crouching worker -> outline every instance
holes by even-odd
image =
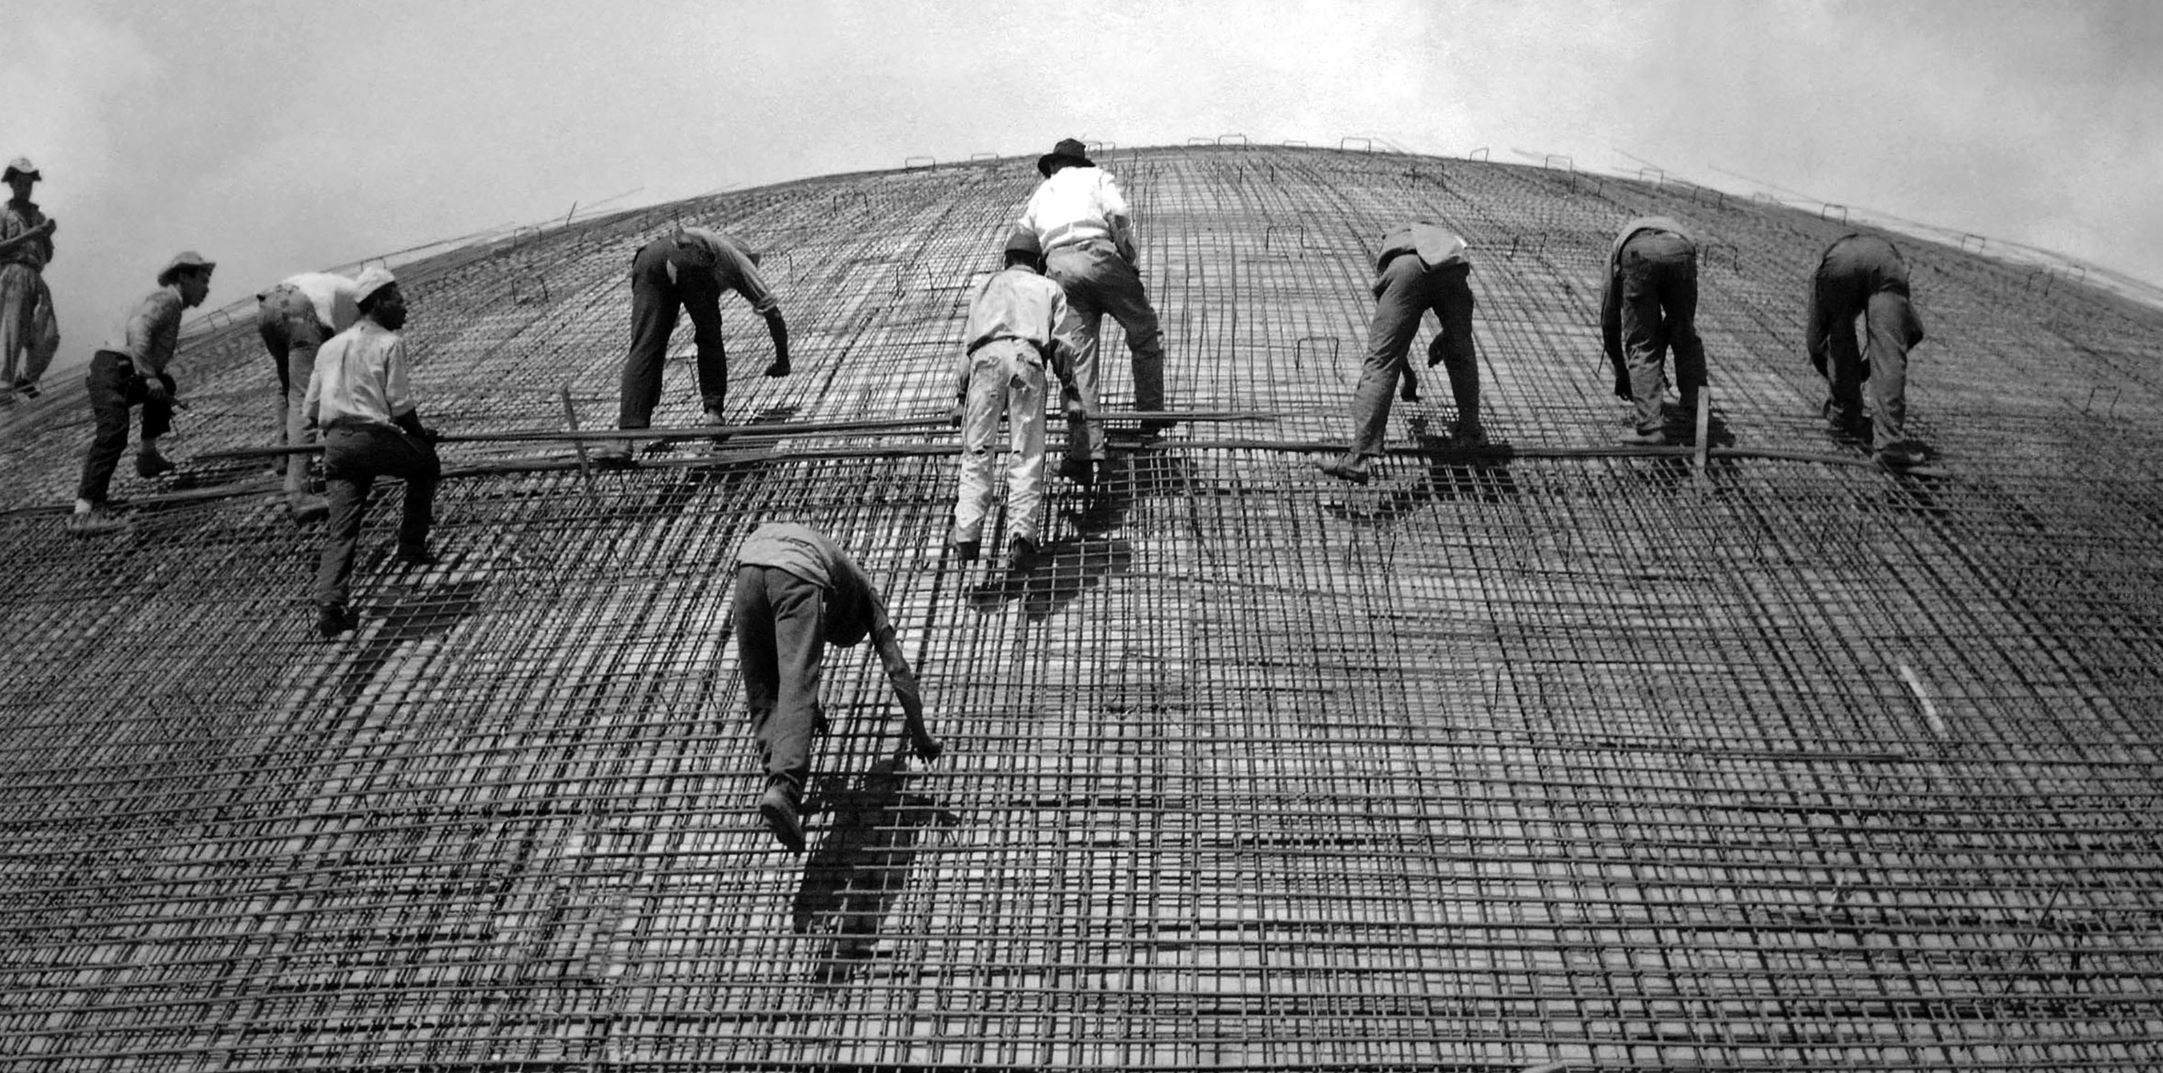
[[[1065,381],[1078,353],[1078,325],[1059,285],[1039,274],[1042,255],[1035,234],[1017,230],[1004,246],[1005,269],[986,280],[973,299],[965,330],[965,351],[959,364],[962,455],[952,543],[962,561],[974,561],[980,553],[985,516],[991,500],[992,443],[1003,413],[1009,428],[1007,543],[1009,572],[1026,575],[1035,564],[1045,467],[1047,362]]]
[[[374,479],[385,476],[402,477],[406,486],[396,555],[406,565],[425,565],[435,561],[428,548],[434,491],[440,475],[434,432],[420,424],[408,384],[408,361],[399,330],[407,321],[407,306],[391,272],[371,266],[357,280],[353,291],[360,319],[320,347],[302,406],[308,424],[321,430],[329,505],[328,525],[315,583],[319,635],[328,640],[358,625],[348,607],[349,585],[356,545]]]
[[[767,782],[759,807],[762,819],[778,840],[793,851],[802,852],[806,843],[800,813],[804,788],[808,780],[810,738],[824,723],[817,696],[825,645],[853,646],[869,636],[903,708],[914,752],[925,760],[937,757],[943,748],[926,730],[916,680],[903,655],[879,595],[852,559],[826,536],[798,523],[767,523],[754,530],[739,551],[733,620],[748,711]]]
[[[176,255],[157,276],[158,288],[139,301],[114,340],[95,353],[85,382],[95,424],[94,440],[85,459],[69,531],[78,535],[108,532],[122,524],[110,515],[106,504],[111,478],[127,444],[130,411],[139,403],[143,409],[136,469],[139,476],[152,479],[176,468],[158,452],[156,441],[171,428],[177,384],[167,370],[175,357],[183,311],[201,305],[208,293],[215,265],[192,250]]]

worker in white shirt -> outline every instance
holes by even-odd
[[[284,445],[295,448],[313,442],[314,437],[302,409],[318,351],[330,337],[351,327],[358,318],[352,279],[329,273],[302,273],[289,277],[258,296],[257,324],[260,337],[274,361],[281,389]],[[328,515],[328,500],[310,493],[307,482],[309,457],[297,452],[286,457],[285,490],[288,506],[296,523],[320,520]]]
[[[407,565],[427,565],[435,561],[428,547],[434,493],[441,471],[434,444],[437,434],[420,423],[409,386],[409,367],[400,330],[407,321],[408,308],[391,272],[371,265],[356,280],[353,293],[360,319],[321,346],[303,403],[304,414],[321,433],[325,444],[324,469],[329,496],[329,519],[315,583],[319,635],[328,640],[358,625],[347,605],[355,549],[373,481],[382,475],[403,478],[406,487],[396,556]]]
[[[1106,456],[1104,431],[1099,421],[1099,334],[1103,315],[1110,314],[1123,328],[1132,357],[1135,410],[1162,411],[1165,407],[1159,319],[1141,284],[1134,230],[1126,202],[1113,176],[1093,164],[1079,140],[1063,139],[1037,163],[1044,178],[1028,201],[1017,227],[1033,233],[1045,255],[1046,275],[1061,286],[1078,321],[1079,349],[1072,372],[1068,398],[1069,434],[1061,475],[1087,486]],[[1160,432],[1168,423],[1156,418],[1142,422],[1145,436]]]

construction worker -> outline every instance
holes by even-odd
[[[991,496],[992,443],[1002,412],[1008,421],[1011,456],[1008,466],[1008,571],[1026,575],[1035,564],[1045,458],[1045,399],[1047,363],[1065,379],[1079,351],[1079,327],[1059,286],[1038,274],[1042,254],[1032,233],[1017,230],[1007,241],[1003,255],[1005,268],[985,281],[972,300],[964,334],[965,350],[958,365],[961,404],[962,454],[952,543],[962,561],[974,561],[979,555],[983,524]]]
[[[294,448],[314,442],[314,431],[306,421],[303,403],[320,346],[332,336],[351,327],[358,317],[353,280],[331,273],[302,273],[289,277],[258,296],[257,324],[260,337],[272,357],[281,387],[283,443]],[[287,456],[284,488],[289,509],[296,523],[320,520],[328,515],[328,500],[308,491],[308,455],[295,453]]]
[[[57,351],[59,339],[50,293],[41,273],[54,257],[53,234],[57,226],[30,198],[33,185],[42,178],[38,168],[27,158],[17,158],[6,166],[4,176],[12,195],[0,213],[0,404],[12,403],[17,395],[33,399],[39,395],[41,378]]]
[[[727,384],[727,365],[718,303],[723,291],[735,290],[764,318],[777,355],[764,375],[783,378],[791,372],[787,326],[777,301],[758,271],[759,256],[728,235],[700,228],[683,228],[647,244],[635,256],[632,269],[632,339],[621,383],[619,429],[647,429],[661,394],[663,365],[680,310],[692,319],[699,383],[707,424],[725,425],[724,406]],[[603,464],[628,465],[632,452],[629,440],[612,440],[594,455]]]
[[[1134,229],[1126,202],[1112,175],[1092,164],[1081,141],[1065,138],[1037,162],[1044,179],[1031,195],[1017,227],[1034,235],[1044,253],[1046,274],[1061,286],[1080,326],[1079,347],[1066,394],[1069,434],[1061,474],[1087,487],[1106,458],[1104,430],[1098,421],[1100,372],[1099,343],[1102,318],[1108,312],[1123,328],[1132,357],[1135,408],[1139,411],[1163,411],[1165,404],[1159,319],[1142,287]],[[1160,432],[1168,422],[1153,418],[1142,423],[1145,436]]]
[[[1625,445],[1656,446],[1667,443],[1662,408],[1665,354],[1671,344],[1674,352],[1677,388],[1685,414],[1694,414],[1707,375],[1703,346],[1693,324],[1697,299],[1696,243],[1674,220],[1659,215],[1631,219],[1619,232],[1612,247],[1602,301],[1603,346],[1615,372],[1615,395],[1634,404],[1634,428],[1617,441]]]
[[[408,306],[392,273],[380,266],[368,266],[354,283],[353,298],[359,315],[352,326],[329,339],[319,349],[303,402],[304,416],[322,435],[329,514],[313,595],[318,610],[317,633],[328,640],[358,625],[348,606],[349,582],[358,538],[374,479],[388,475],[404,479],[405,489],[396,555],[405,565],[429,565],[436,561],[428,546],[434,493],[440,474],[435,432],[420,423],[409,385],[409,365],[400,330],[408,320]]]
[[[1352,443],[1345,455],[1320,466],[1326,474],[1363,485],[1371,478],[1368,459],[1381,454],[1393,392],[1400,376],[1413,377],[1405,362],[1423,312],[1433,310],[1441,327],[1428,349],[1428,366],[1445,365],[1458,412],[1449,438],[1458,445],[1477,446],[1487,441],[1480,417],[1478,366],[1471,327],[1475,301],[1467,281],[1471,267],[1464,239],[1435,223],[1421,221],[1396,228],[1384,236],[1376,264],[1377,279],[1372,288],[1378,304],[1370,326],[1367,353],[1351,405]]]
[[[797,853],[806,848],[800,812],[808,776],[811,735],[826,724],[817,697],[825,645],[852,646],[870,637],[903,709],[914,752],[926,759],[936,758],[943,748],[925,729],[917,682],[903,654],[878,593],[852,559],[826,536],[800,523],[766,523],[751,533],[738,553],[733,619],[747,707],[767,783],[759,804],[762,819],[780,842]]]
[[[1912,304],[1905,262],[1893,244],[1875,234],[1849,233],[1828,246],[1815,273],[1810,297],[1806,343],[1809,359],[1828,384],[1828,397],[1822,408],[1829,432],[1858,439],[1868,436],[1880,463],[1901,467],[1922,461],[1926,453],[1906,439],[1904,427],[1907,352],[1924,339],[1924,330]],[[1862,384],[1870,384],[1871,417],[1867,431],[1862,421]],[[1864,318],[1868,349],[1859,349],[1854,327],[1856,317]]]
[[[95,352],[86,381],[88,398],[95,420],[95,436],[84,462],[70,529],[81,536],[110,530],[119,524],[105,506],[111,477],[127,445],[129,413],[137,403],[143,407],[136,471],[141,478],[155,478],[176,468],[157,449],[156,440],[171,428],[177,384],[167,370],[174,359],[183,311],[201,305],[208,293],[215,264],[193,250],[177,254],[156,276],[159,288],[142,298],[109,343]]]

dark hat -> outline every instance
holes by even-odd
[[[37,167],[27,157],[17,157],[6,166],[4,177],[0,177],[0,182],[11,181],[16,175],[21,174],[35,181],[41,181],[41,175]]]
[[[1041,157],[1038,162],[1038,167],[1041,174],[1047,178],[1053,174],[1056,165],[1064,163],[1085,167],[1095,167],[1093,163],[1086,155],[1086,146],[1079,140],[1069,138],[1060,140],[1055,146],[1052,152]]]
[[[175,276],[183,269],[196,268],[208,271],[215,268],[215,262],[208,261],[195,251],[189,250],[175,255],[156,277],[159,287],[171,284]]]
[[[1011,255],[1018,253],[1024,254],[1032,260],[1042,256],[1041,245],[1034,231],[1028,228],[1017,228],[1010,235],[1003,248],[1005,254]]]

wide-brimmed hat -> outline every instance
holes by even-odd
[[[396,283],[396,279],[387,268],[377,265],[368,265],[360,274],[355,283],[354,302],[358,305],[365,302],[378,291],[385,287]]]
[[[188,250],[175,255],[157,275],[158,286],[170,285],[175,277],[182,269],[199,268],[207,271],[215,268],[216,263],[205,259],[199,252]]]
[[[17,157],[6,166],[4,177],[0,177],[0,182],[10,181],[18,174],[23,175],[35,181],[41,181],[41,175],[36,165],[26,157]]]
[[[1086,155],[1086,146],[1079,140],[1070,138],[1060,140],[1055,146],[1052,152],[1041,157],[1037,165],[1041,174],[1047,178],[1052,175],[1056,165],[1064,163],[1085,167],[1095,167],[1093,163]]]

